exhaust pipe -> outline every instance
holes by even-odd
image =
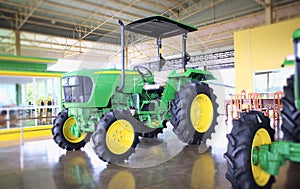
[[[187,62],[186,57],[186,44],[187,34],[185,33],[183,34],[182,35],[182,70],[183,68],[185,73],[186,70],[186,66]]]
[[[120,19],[118,22],[121,28],[121,49],[122,47],[121,56],[121,61],[122,65],[121,72],[121,85],[117,87],[117,91],[119,92],[123,92],[122,91],[125,85],[125,28],[124,24]]]

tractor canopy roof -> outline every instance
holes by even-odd
[[[182,23],[160,15],[156,15],[158,16],[153,16],[134,21],[134,22],[127,24],[125,27],[126,30],[134,32],[140,34],[152,37],[161,38],[165,38],[183,34],[186,33],[196,31],[197,29],[196,27]]]

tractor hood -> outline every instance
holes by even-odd
[[[85,69],[64,74],[62,78],[62,83],[64,102],[66,108],[73,107],[107,107],[112,96],[116,93],[116,89],[121,83],[121,69]],[[123,93],[138,93],[142,91],[144,85],[144,81],[140,75],[137,71],[133,71],[125,70],[125,84],[124,88]]]

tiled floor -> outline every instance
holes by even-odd
[[[94,154],[91,143],[88,143],[82,151],[68,152],[59,148],[51,139],[26,142],[22,145],[0,147],[0,189],[39,189],[43,188],[52,189],[62,189],[66,188],[79,189],[95,188],[100,189],[116,189],[120,188],[125,189],[184,189],[189,188],[194,189],[201,188],[205,189],[220,188],[224,189],[231,188],[230,183],[226,180],[225,175],[227,167],[223,154],[226,150],[227,142],[225,136],[229,129],[224,125],[219,125],[217,134],[212,137],[216,140],[209,141],[213,146],[209,148],[194,146],[187,146],[177,140],[175,135],[168,129],[157,139],[142,139],[136,150],[136,153],[131,156],[128,162],[121,165],[115,165],[104,163]],[[276,178],[276,182],[273,186],[273,188],[283,189],[300,188],[299,176],[300,174],[300,164],[292,163],[288,163],[280,169],[280,173]]]

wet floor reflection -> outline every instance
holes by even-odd
[[[300,163],[290,162],[289,161],[288,168],[286,174],[286,179],[287,179],[285,183],[284,181],[284,188],[300,188],[299,180],[300,176]]]
[[[180,153],[173,158],[163,164],[146,168],[129,168],[111,164],[107,164],[106,168],[96,171],[95,170],[90,158],[86,152],[72,152],[61,155],[53,170],[53,179],[58,189],[59,188],[106,188],[111,189],[120,188],[124,189],[155,188],[173,189],[180,188],[191,188],[195,189],[199,188],[212,189],[217,187],[215,178],[219,168],[210,151],[200,154],[199,154],[196,146],[186,146]],[[220,183],[223,189],[226,185]],[[217,177],[224,177],[220,175]]]
[[[202,188],[206,189],[221,188],[227,189],[231,188],[230,183],[226,180],[225,175],[227,167],[223,154],[226,150],[226,146],[214,146],[210,148],[200,148],[197,146],[178,145],[175,141],[171,140],[166,141],[161,139],[142,139],[138,147],[136,152],[124,166],[108,164],[100,160],[95,154],[90,144],[85,147],[83,151],[67,152],[61,149],[51,140],[45,140],[32,142],[28,142],[23,146],[0,147],[0,189],[39,189],[43,188],[52,189],[63,189],[67,188],[78,189],[113,189],[117,188],[128,189],[184,189],[198,189]],[[276,182],[273,186],[273,189],[294,188],[300,188],[300,185],[298,181],[300,173],[300,164],[289,162],[280,169],[280,173],[276,178]],[[144,168],[128,168],[132,165],[138,164],[142,165],[143,162],[147,162],[154,158],[163,159],[173,153],[175,154],[173,157],[153,166],[148,166]],[[181,150],[178,151],[169,149],[176,147]]]
[[[183,151],[173,158],[166,162],[160,165],[155,166],[146,168],[122,168],[118,166],[114,165],[109,165],[100,175],[101,185],[104,186],[108,183],[109,188],[117,188],[124,182],[128,188],[164,188],[168,189],[183,188],[214,188],[215,182],[214,178],[215,176],[215,164],[213,159],[209,152],[200,155],[193,149],[189,147],[185,147]],[[117,179],[120,173],[126,175],[129,179],[121,180]],[[130,181],[133,183],[128,183]],[[202,180],[202,178],[206,178]]]
[[[90,160],[89,156],[84,152],[80,151],[76,152],[67,152],[67,153],[60,156],[59,160],[55,165],[52,172],[53,174],[53,180],[54,180],[57,187],[58,188],[94,188],[98,184],[94,182],[93,177],[93,167]]]

